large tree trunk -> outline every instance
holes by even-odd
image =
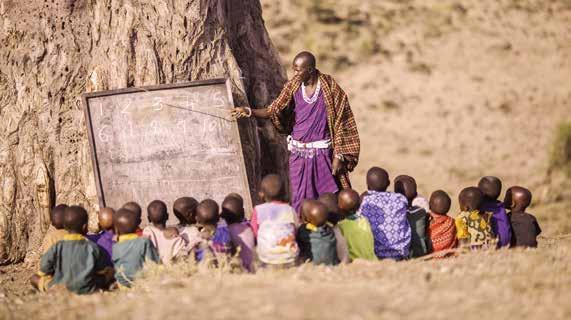
[[[257,108],[266,105],[278,92],[285,79],[278,57],[265,29],[258,0],[76,0],[29,1],[0,0],[0,264],[35,259],[38,246],[49,225],[49,210],[56,203],[81,204],[89,210],[92,224],[98,207],[80,96],[84,92],[155,84],[170,83],[226,76],[233,80],[235,103],[249,103]],[[252,184],[263,174],[271,171],[285,173],[286,161],[284,144],[267,121],[256,126],[252,119],[240,123],[246,158]],[[256,129],[262,132],[259,146],[255,143]]]

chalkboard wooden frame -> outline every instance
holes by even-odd
[[[226,78],[213,78],[215,79],[201,80],[182,83],[155,85],[138,87],[134,87],[119,89],[86,93],[82,94],[82,101],[84,108],[84,114],[86,121],[89,144],[90,144],[90,152],[99,203],[100,208],[106,207],[105,194],[100,173],[99,163],[97,155],[97,146],[95,142],[91,114],[91,107],[89,103],[89,99],[93,98],[140,92],[145,92],[203,86],[218,84],[225,84],[227,89],[228,100],[231,105],[234,105],[232,93],[232,88],[230,79]],[[242,195],[246,211],[250,211],[253,207],[253,202],[251,196],[251,188],[248,181],[247,172],[244,157],[242,143],[240,138],[239,127],[236,121],[234,126],[233,135],[237,138],[240,162],[241,167],[240,174],[242,180],[247,189],[247,193]]]

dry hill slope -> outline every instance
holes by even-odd
[[[317,53],[319,66],[324,72],[333,74],[348,92],[357,119],[362,141],[362,159],[353,177],[356,189],[363,190],[366,170],[373,165],[384,166],[394,177],[398,174],[412,174],[419,182],[421,192],[427,197],[434,189],[445,189],[454,199],[462,187],[476,184],[481,175],[498,175],[508,185],[518,184],[527,186],[535,192],[536,203],[560,201],[557,205],[567,210],[571,196],[568,177],[552,172],[549,155],[559,124],[571,123],[571,3],[567,1],[352,1],[269,1],[263,1],[264,17],[272,40],[281,53],[283,64],[288,68],[296,51],[307,49]],[[561,231],[571,232],[568,223]]]

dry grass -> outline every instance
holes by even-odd
[[[444,319],[462,315],[462,319],[492,318],[497,319],[523,318],[544,319],[568,319],[571,315],[570,294],[568,290],[571,284],[571,239],[549,240],[543,239],[538,250],[517,250],[469,253],[456,258],[441,260],[396,262],[360,263],[334,268],[306,266],[284,271],[262,271],[255,275],[230,273],[223,270],[198,268],[193,265],[158,266],[149,268],[144,278],[137,282],[134,290],[75,297],[66,293],[36,294],[17,297],[3,296],[0,306],[0,319],[75,319],[80,318],[99,319],[120,318],[147,319],[180,318],[184,317],[218,319],[367,319],[393,318]]]

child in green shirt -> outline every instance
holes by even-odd
[[[146,262],[160,263],[160,258],[150,239],[143,237],[139,237],[136,233],[138,226],[138,217],[131,211],[124,209],[119,209],[115,215],[114,223],[118,237],[118,241],[113,246],[112,257],[115,268],[115,277],[120,287],[130,287],[137,274],[143,267]]]
[[[68,290],[77,294],[89,294],[106,287],[112,278],[112,272],[106,266],[103,254],[96,244],[86,239],[88,220],[88,214],[84,208],[77,206],[72,206],[65,209],[64,214],[64,227],[68,234],[64,236],[62,240],[50,247],[40,260],[40,271],[30,279],[33,286],[39,290],[44,291],[56,285],[65,286]]]
[[[338,204],[340,213],[344,218],[343,220],[339,221],[337,225],[347,242],[349,250],[349,255],[351,260],[360,259],[373,260],[377,260],[374,250],[374,240],[370,225],[367,219],[357,214],[360,204],[360,197],[358,193],[351,189],[343,189],[338,196]]]

